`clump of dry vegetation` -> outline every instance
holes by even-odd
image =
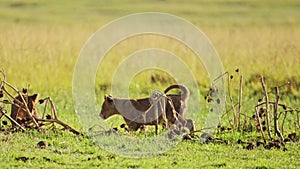
[[[6,81],[6,75],[3,69],[1,72],[3,78],[0,79],[0,120],[4,126],[9,126],[7,122],[3,117],[7,118],[11,123],[11,127],[0,127],[1,131],[17,131],[19,130],[24,131],[28,129],[35,129],[41,131],[48,129],[53,129],[57,128],[55,124],[59,124],[63,129],[71,132],[77,135],[81,133],[74,129],[67,124],[62,121],[57,117],[57,112],[53,100],[49,97],[43,98],[38,100],[39,94],[29,95],[28,88],[23,88],[22,93],[15,87]],[[36,103],[43,104],[44,102],[44,110],[41,116],[38,113],[36,107]],[[8,107],[10,107],[6,105],[11,105],[11,115],[8,114]],[[14,97],[15,94],[18,97]],[[50,108],[50,114],[49,111],[49,106]]]
[[[245,145],[244,148],[250,150],[262,145],[266,149],[271,149],[272,147],[285,149],[286,142],[299,142],[300,140],[299,134],[300,128],[300,110],[281,102],[280,98],[283,96],[279,92],[281,88],[286,88],[289,90],[291,87],[289,82],[270,88],[267,87],[263,74],[257,77],[260,81],[261,85],[261,98],[257,98],[257,102],[253,104],[253,113],[251,116],[242,110],[243,100],[243,76],[239,75],[239,81],[237,93],[237,97],[236,102],[233,98],[232,79],[235,77],[226,72],[220,76],[227,76],[227,95],[226,110],[221,116],[221,120],[217,128],[217,136],[230,132],[246,133],[255,132],[260,133],[256,140],[248,141],[243,141],[242,139],[238,139],[236,143]],[[219,103],[219,100],[214,100],[210,97],[214,91],[212,87],[204,98],[209,102],[215,101]],[[234,71],[239,74],[239,68]],[[227,140],[221,140],[227,144]],[[213,142],[215,139],[210,138]]]

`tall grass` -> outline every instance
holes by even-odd
[[[265,1],[193,1],[186,2],[176,1],[133,2],[134,8],[130,3],[114,1],[67,1],[55,3],[44,1],[31,0],[26,2],[12,1],[2,1],[0,5],[1,27],[0,51],[1,67],[5,69],[10,80],[16,85],[21,87],[31,83],[32,87],[43,88],[70,88],[74,66],[81,48],[85,42],[99,27],[113,19],[132,13],[139,12],[155,11],[166,12],[183,17],[195,24],[206,33],[216,48],[224,65],[225,70],[232,70],[239,68],[248,76],[259,74],[264,74],[279,81],[289,78],[299,79],[299,42],[299,5],[298,1],[290,0],[286,2],[276,1],[269,3]],[[205,70],[190,50],[178,42],[164,37],[154,36],[143,36],[129,39],[119,44],[108,53],[106,59],[111,64],[100,67],[97,77],[106,83],[110,81],[110,70],[114,68],[120,60],[140,48],[159,47],[175,53],[188,63],[200,83],[205,84],[209,83]]]
[[[18,26],[8,25],[4,25],[0,27],[1,35],[0,43],[1,49],[1,67],[5,70],[10,81],[20,87],[23,87],[30,83],[32,87],[43,88],[64,88],[71,87],[72,75],[75,64],[81,48],[90,35],[94,30],[88,27],[71,27],[67,29],[61,26],[23,25]],[[210,29],[204,28],[204,31],[211,40],[219,54],[225,70],[232,71],[238,67],[246,75],[246,79],[256,74],[263,74],[273,79],[280,81],[293,77],[299,78],[300,49],[299,51],[300,42],[297,38],[300,33],[299,29],[292,27],[276,27],[271,30],[267,28],[227,29]],[[165,49],[172,52],[177,55],[185,61],[193,71],[200,83],[208,83],[206,72],[201,63],[193,53],[186,47],[178,42],[168,38],[151,35],[146,35],[142,37],[131,38],[117,45],[106,55],[98,72],[97,78],[105,82],[110,81],[112,74],[111,70],[114,70],[123,59],[137,50],[145,48],[158,48]],[[144,79],[148,81],[151,79]]]

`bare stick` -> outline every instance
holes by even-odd
[[[235,105],[234,105],[232,96],[231,91],[231,83],[230,78],[228,73],[227,72],[228,76],[228,87],[227,85],[228,89],[227,87],[228,92],[229,100],[230,98],[231,106],[233,111],[234,121],[233,119],[234,123],[235,128],[237,124],[236,113],[237,115],[236,110]]]
[[[0,107],[0,130],[2,130],[2,124],[1,126],[2,120],[2,118],[4,114],[2,112],[2,107]]]
[[[275,102],[277,104],[274,104],[274,124],[275,134],[280,137],[281,141],[285,140],[284,139],[281,132],[280,131],[278,127],[278,104],[280,96],[279,95],[279,87],[276,87],[275,89],[276,93],[276,97]]]
[[[49,102],[47,98],[43,99],[46,100],[44,108],[44,113],[43,111],[42,119],[44,119],[44,115],[45,116],[48,103]]]
[[[57,116],[57,112],[54,104],[51,98],[49,96],[48,98],[51,106],[51,110],[53,114],[54,118],[54,119],[58,119]]]
[[[287,108],[292,109],[296,111],[298,110],[296,109],[291,108],[293,107],[286,106],[288,105],[278,103],[278,106],[280,106],[284,108]],[[258,107],[262,105],[266,104],[266,102],[262,102],[256,105],[256,107]],[[277,103],[270,101],[267,103],[272,104],[273,104],[273,105]]]
[[[21,130],[25,131],[24,127],[23,127],[17,122],[3,111],[2,110],[1,108],[0,110],[1,114],[5,116],[7,118],[13,123],[17,125],[17,126],[21,128]]]
[[[202,131],[205,130],[215,129],[215,126],[211,126],[213,127],[207,127],[197,130],[196,130],[191,133],[198,133],[196,132],[206,133]]]
[[[233,108],[229,108],[231,109],[227,109],[226,112],[221,115],[221,117],[222,119],[224,115],[227,115],[229,123],[231,127],[231,128],[235,128],[234,127],[230,118],[229,113]],[[236,106],[237,106],[237,104],[233,105]]]
[[[268,135],[270,139],[272,139],[271,134],[270,126],[269,122],[270,124],[269,115],[268,109],[269,107],[269,100],[267,91],[266,86],[264,82],[264,78],[261,74],[261,82],[263,90],[265,95],[266,111],[266,120]]]
[[[298,110],[296,112],[297,114],[296,115],[297,119],[298,129],[300,128],[300,121],[299,114],[300,114]],[[295,131],[297,131],[297,128],[295,126]]]
[[[277,87],[280,89],[281,88],[291,84],[289,81],[286,82],[278,86],[272,87],[271,88],[271,89],[275,89]],[[273,91],[271,90],[269,91],[267,92],[270,93]]]
[[[242,88],[243,78],[244,77],[240,76],[240,82],[239,91],[238,106],[238,131],[240,128],[240,119],[241,109],[242,95]]]
[[[38,121],[44,122],[57,123],[64,127],[64,129],[65,129],[77,135],[81,134],[81,133],[71,127],[58,119],[41,119],[37,118],[37,122]]]
[[[255,107],[256,116],[259,124],[261,134],[264,141],[265,144],[266,142],[266,141],[262,126],[261,121],[259,114],[258,107]]]
[[[284,114],[283,121],[282,119],[281,131],[284,132],[284,126],[285,120],[287,116],[287,111],[285,111]]]
[[[228,85],[227,87],[229,99],[231,103],[231,108],[233,111],[233,117],[234,115],[233,119],[234,123],[233,121],[234,124],[232,124],[234,125],[230,124],[232,128],[237,125],[236,112],[236,104],[233,103],[233,100],[231,92],[231,86],[230,77],[228,71],[227,71],[223,73],[216,78],[214,79],[213,83],[220,79],[222,77],[226,75],[227,75],[227,81]],[[231,121],[229,115],[228,118],[229,122]]]
[[[14,99],[14,96],[13,96],[8,92],[4,86],[2,86],[2,90],[12,99]],[[20,101],[20,103],[21,103],[21,102]]]
[[[216,81],[225,75],[227,74],[228,76],[228,71],[227,71],[223,73],[213,80],[214,83]]]

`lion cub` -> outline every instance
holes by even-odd
[[[25,105],[23,105],[23,102],[20,95],[16,96],[18,97],[15,97],[13,104],[11,108],[11,118],[12,118],[21,125],[25,126],[27,122],[31,121],[31,119],[29,115],[25,111]],[[29,96],[26,94],[22,94],[23,97],[26,103],[29,110],[33,117],[37,118],[38,116],[36,108],[36,105],[38,101],[39,94],[34,94],[30,96]],[[15,127],[15,125],[13,122],[12,126]]]
[[[100,114],[99,114],[101,118],[105,120],[113,115],[117,114],[122,115],[130,131],[136,131],[145,125],[151,125],[155,124],[153,120],[148,123],[142,123],[139,119],[135,119],[140,116],[136,111],[131,109],[133,108],[141,112],[145,112],[151,105],[149,98],[135,99],[130,99],[116,98],[109,95],[105,95],[104,100]],[[180,89],[182,94],[167,94],[166,96],[171,99],[173,106],[166,102],[166,117],[169,124],[174,124],[178,120],[183,126],[188,128],[192,133],[195,129],[194,126],[194,122],[190,119],[185,119],[185,112],[187,108],[187,100],[189,96],[189,92],[188,88],[182,85],[171,85],[164,91],[165,95],[169,91],[173,89]],[[161,122],[161,118],[159,118],[160,123]],[[134,118],[135,120],[129,120]],[[130,119],[126,117],[131,117]]]

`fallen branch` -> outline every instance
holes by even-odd
[[[65,123],[61,121],[58,119],[41,119],[37,118],[36,120],[40,122],[43,122],[56,123],[64,127],[64,129],[65,129],[77,135],[82,134]]]

